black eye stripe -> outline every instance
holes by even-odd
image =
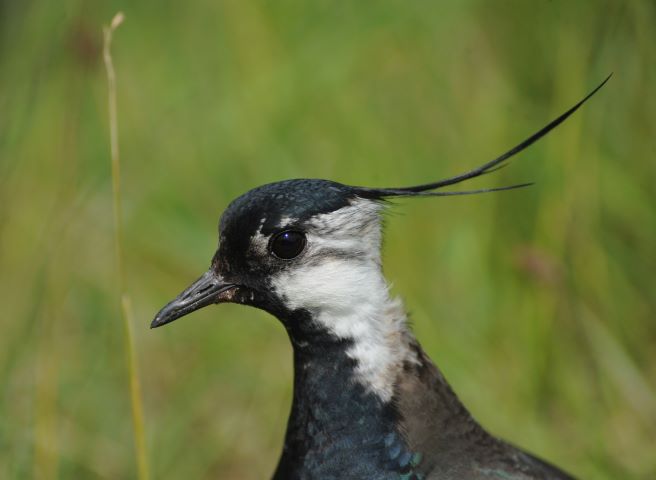
[[[306,243],[306,238],[303,232],[292,230],[285,230],[274,235],[269,242],[269,251],[275,256],[282,259],[289,260],[295,258],[304,250]]]

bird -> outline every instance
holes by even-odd
[[[207,272],[157,313],[150,328],[160,327],[208,305],[230,302],[259,308],[278,318],[286,330],[293,349],[293,396],[282,451],[272,479],[378,479],[382,480],[493,479],[573,479],[571,474],[491,434],[473,418],[411,332],[402,300],[392,297],[381,265],[381,215],[393,198],[462,195],[517,189],[528,184],[473,190],[440,190],[446,187],[492,172],[506,165],[508,160],[562,123],[606,83],[610,76],[563,114],[502,155],[470,171],[435,182],[408,187],[388,188],[358,187],[320,179],[283,180],[254,188],[232,201],[219,220],[219,244]]]

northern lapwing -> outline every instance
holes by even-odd
[[[320,179],[297,179],[268,184],[249,191],[229,204],[219,223],[219,245],[208,271],[157,314],[150,327],[159,327],[210,304],[229,302],[258,307],[278,318],[287,331],[293,348],[294,394],[282,453],[273,479],[572,479],[572,475],[488,433],[468,412],[408,327],[406,312],[400,300],[392,297],[381,267],[381,214],[388,198],[460,195],[517,188],[525,185],[466,191],[441,191],[446,187],[490,172],[555,128],[603,86],[608,78],[581,101],[533,135],[499,157],[471,171],[436,182],[401,188],[355,187]]]

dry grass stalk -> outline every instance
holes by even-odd
[[[122,12],[118,12],[112,20],[109,26],[103,28],[104,35],[103,56],[108,82],[108,99],[112,179],[115,249],[121,305],[121,313],[124,325],[125,335],[124,339],[126,350],[134,433],[135,451],[138,469],[138,479],[145,480],[149,479],[149,470],[146,449],[144,426],[144,420],[137,358],[135,352],[133,340],[131,302],[126,288],[125,271],[123,264],[120,172],[120,162],[118,132],[116,77],[111,55],[111,48],[112,34],[125,18]]]

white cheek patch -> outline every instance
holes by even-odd
[[[390,298],[388,288],[380,267],[380,233],[379,216],[380,206],[367,201],[362,200],[355,204],[331,213],[319,216],[311,222],[313,234],[308,233],[308,249],[301,260],[295,266],[284,271],[273,279],[273,288],[283,299],[289,309],[307,309],[314,319],[337,337],[351,340],[353,344],[346,353],[357,362],[356,379],[385,402],[391,400],[396,379],[405,361],[417,361],[409,345],[411,337],[406,324],[406,317],[400,300]],[[342,252],[346,256],[321,255],[328,250]]]

